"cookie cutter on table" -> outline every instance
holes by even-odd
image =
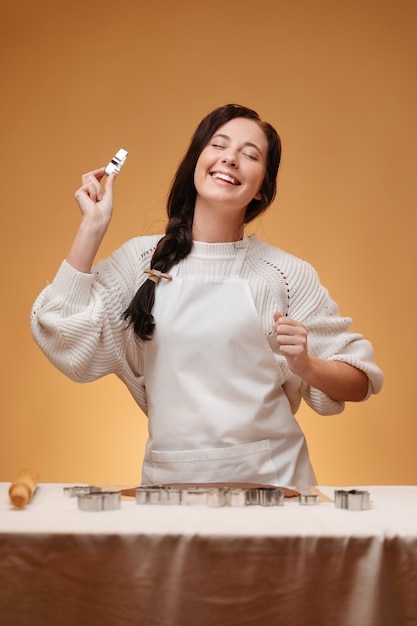
[[[121,495],[120,491],[113,492],[111,491],[101,491],[99,492],[94,492],[83,494],[78,496],[78,509],[84,511],[92,512],[99,511],[106,511],[120,509]]]
[[[66,487],[63,488],[64,496],[69,497],[77,497],[80,495],[84,495],[89,494],[94,492],[98,492],[102,491],[101,487],[97,486],[89,485],[74,485],[76,486]]]
[[[140,505],[155,504],[198,505],[213,508],[228,506],[235,507],[256,505],[263,506],[282,506],[284,503],[284,493],[282,489],[277,487],[236,488],[226,487],[199,487],[177,488],[160,485],[152,485],[148,486],[141,486],[136,488],[136,503]]]
[[[352,489],[353,490],[335,490],[334,495],[334,501],[337,508],[352,510],[368,510],[370,507],[370,496],[369,491]]]
[[[305,506],[313,506],[319,504],[319,496],[318,494],[306,493],[301,493],[299,496],[299,504]]]
[[[119,173],[121,169],[125,162],[128,155],[128,151],[122,148],[115,154],[115,155],[108,164],[105,169],[105,174],[109,175],[113,173]]]

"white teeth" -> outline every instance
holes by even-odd
[[[232,177],[222,173],[218,173],[216,172],[212,174],[212,176],[213,178],[220,179],[230,183],[234,185],[238,185],[239,183],[237,180]]]

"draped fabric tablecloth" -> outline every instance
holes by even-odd
[[[300,506],[294,498],[279,507],[208,508],[204,506],[139,505],[133,500],[123,500],[119,511],[79,512],[76,498],[64,497],[62,484],[40,484],[31,503],[23,510],[12,509],[8,497],[9,483],[0,483],[0,625],[9,626],[207,626],[417,626],[417,486],[383,486],[355,487],[370,491],[372,506],[367,512],[337,509],[332,502],[322,502],[316,506]],[[333,498],[334,487],[319,487],[324,494]]]

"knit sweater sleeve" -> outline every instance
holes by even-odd
[[[290,281],[291,294],[289,316],[300,321],[305,325],[308,335],[308,350],[311,355],[327,360],[335,360],[347,363],[365,372],[368,377],[368,392],[365,399],[373,393],[378,393],[382,387],[383,375],[380,369],[375,363],[374,352],[372,344],[360,334],[351,330],[352,318],[340,316],[338,306],[330,296],[327,289],[321,284],[317,273],[313,267],[304,261],[297,260],[298,272],[297,280]],[[301,395],[308,405],[321,414],[326,415],[340,413],[344,408],[344,402],[336,401],[304,382],[299,381]]]
[[[383,381],[383,374],[375,362],[373,346],[363,335],[351,330],[352,321],[351,317],[342,317],[336,304],[322,284],[316,271],[309,263],[282,250],[265,244],[261,245],[255,241],[254,246],[259,246],[255,251],[257,257],[267,269],[268,275],[264,274],[271,289],[273,309],[303,323],[308,333],[308,349],[310,354],[322,359],[343,361],[365,372],[368,377],[368,395],[380,392]],[[310,386],[299,377],[291,373],[284,358],[281,354],[274,335],[270,341],[282,370],[287,372],[283,386],[295,414],[302,399],[317,412],[324,415],[338,414],[344,410],[344,402],[336,401],[317,389]],[[273,315],[272,310],[267,309],[269,319]]]
[[[122,316],[142,280],[144,280],[143,269],[147,267],[156,242],[154,237],[144,237],[131,240],[118,249],[111,257],[98,263],[93,269],[91,274],[85,274],[77,271],[64,260],[61,265],[53,281],[38,296],[32,308],[31,317],[31,329],[34,340],[52,363],[67,376],[78,382],[88,382],[111,373],[120,374],[125,362],[126,323]]]

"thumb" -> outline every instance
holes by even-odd
[[[113,198],[114,184],[115,178],[116,180],[117,174],[113,173],[109,175],[105,181],[104,186],[104,195],[110,199],[112,200]]]
[[[284,317],[282,313],[278,311],[275,311],[274,314],[274,321],[276,322],[282,317]]]

